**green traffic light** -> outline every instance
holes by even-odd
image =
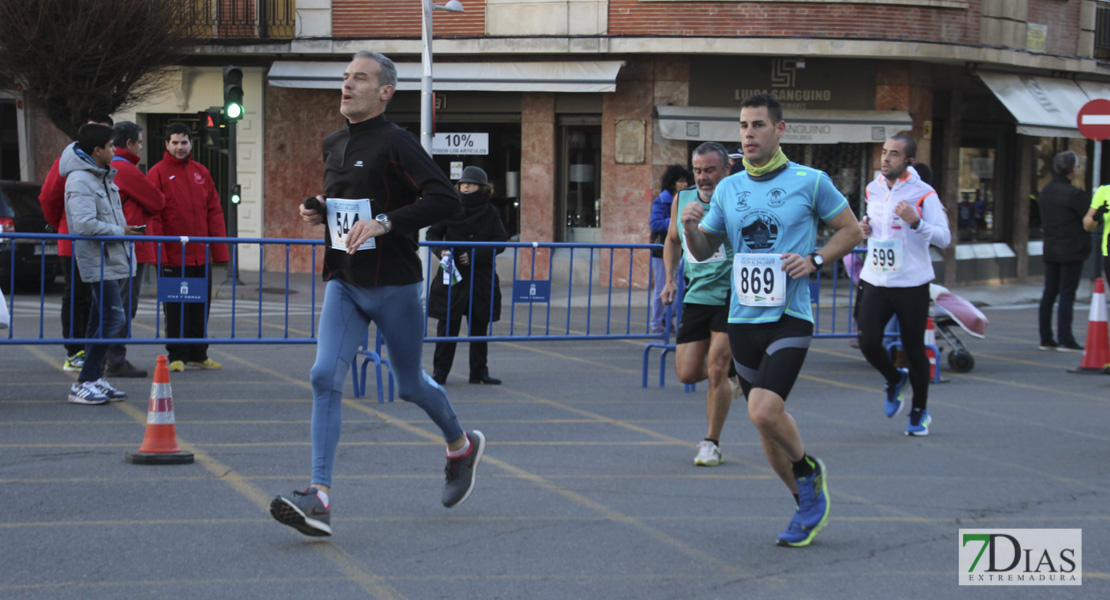
[[[241,201],[241,185],[236,184],[232,189],[230,196],[230,200],[231,204],[238,205]]]
[[[232,102],[227,105],[225,111],[228,118],[233,120],[241,118],[243,114],[243,108],[241,104],[236,103]]]

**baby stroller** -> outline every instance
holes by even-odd
[[[945,287],[935,284],[930,284],[930,295],[932,302],[930,314],[933,318],[935,330],[949,347],[948,364],[953,371],[960,373],[970,372],[975,366],[974,358],[955,333],[955,325],[976,338],[984,339],[989,320],[981,311],[967,300],[952,293]]]

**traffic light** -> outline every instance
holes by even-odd
[[[244,116],[243,95],[243,73],[241,68],[234,66],[225,66],[223,70],[224,94],[224,113],[228,121],[233,122],[240,120]]]
[[[231,205],[236,205],[240,204],[241,200],[241,185],[237,184],[232,187],[229,197]]]
[[[212,149],[221,149],[225,147],[224,136],[223,117],[219,108],[214,107],[198,112],[199,122],[198,128],[204,147]]]

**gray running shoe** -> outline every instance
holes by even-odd
[[[456,458],[448,458],[445,469],[446,481],[442,499],[443,505],[449,509],[467,500],[474,488],[476,469],[484,453],[485,437],[480,431],[474,430],[465,434],[469,438],[471,445],[470,451],[467,455]]]
[[[294,491],[291,498],[280,494],[272,500],[270,507],[270,513],[279,522],[294,528],[307,536],[329,536],[333,534],[330,525],[330,506],[324,506],[317,494],[316,488],[309,487],[304,491]]]

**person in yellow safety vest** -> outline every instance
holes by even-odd
[[[1091,231],[1100,223],[1102,224],[1102,232],[1101,251],[1104,275],[1110,280],[1110,254],[1108,254],[1108,237],[1110,237],[1110,185],[1105,185],[1098,188],[1093,196],[1089,210],[1083,219],[1084,230]]]

